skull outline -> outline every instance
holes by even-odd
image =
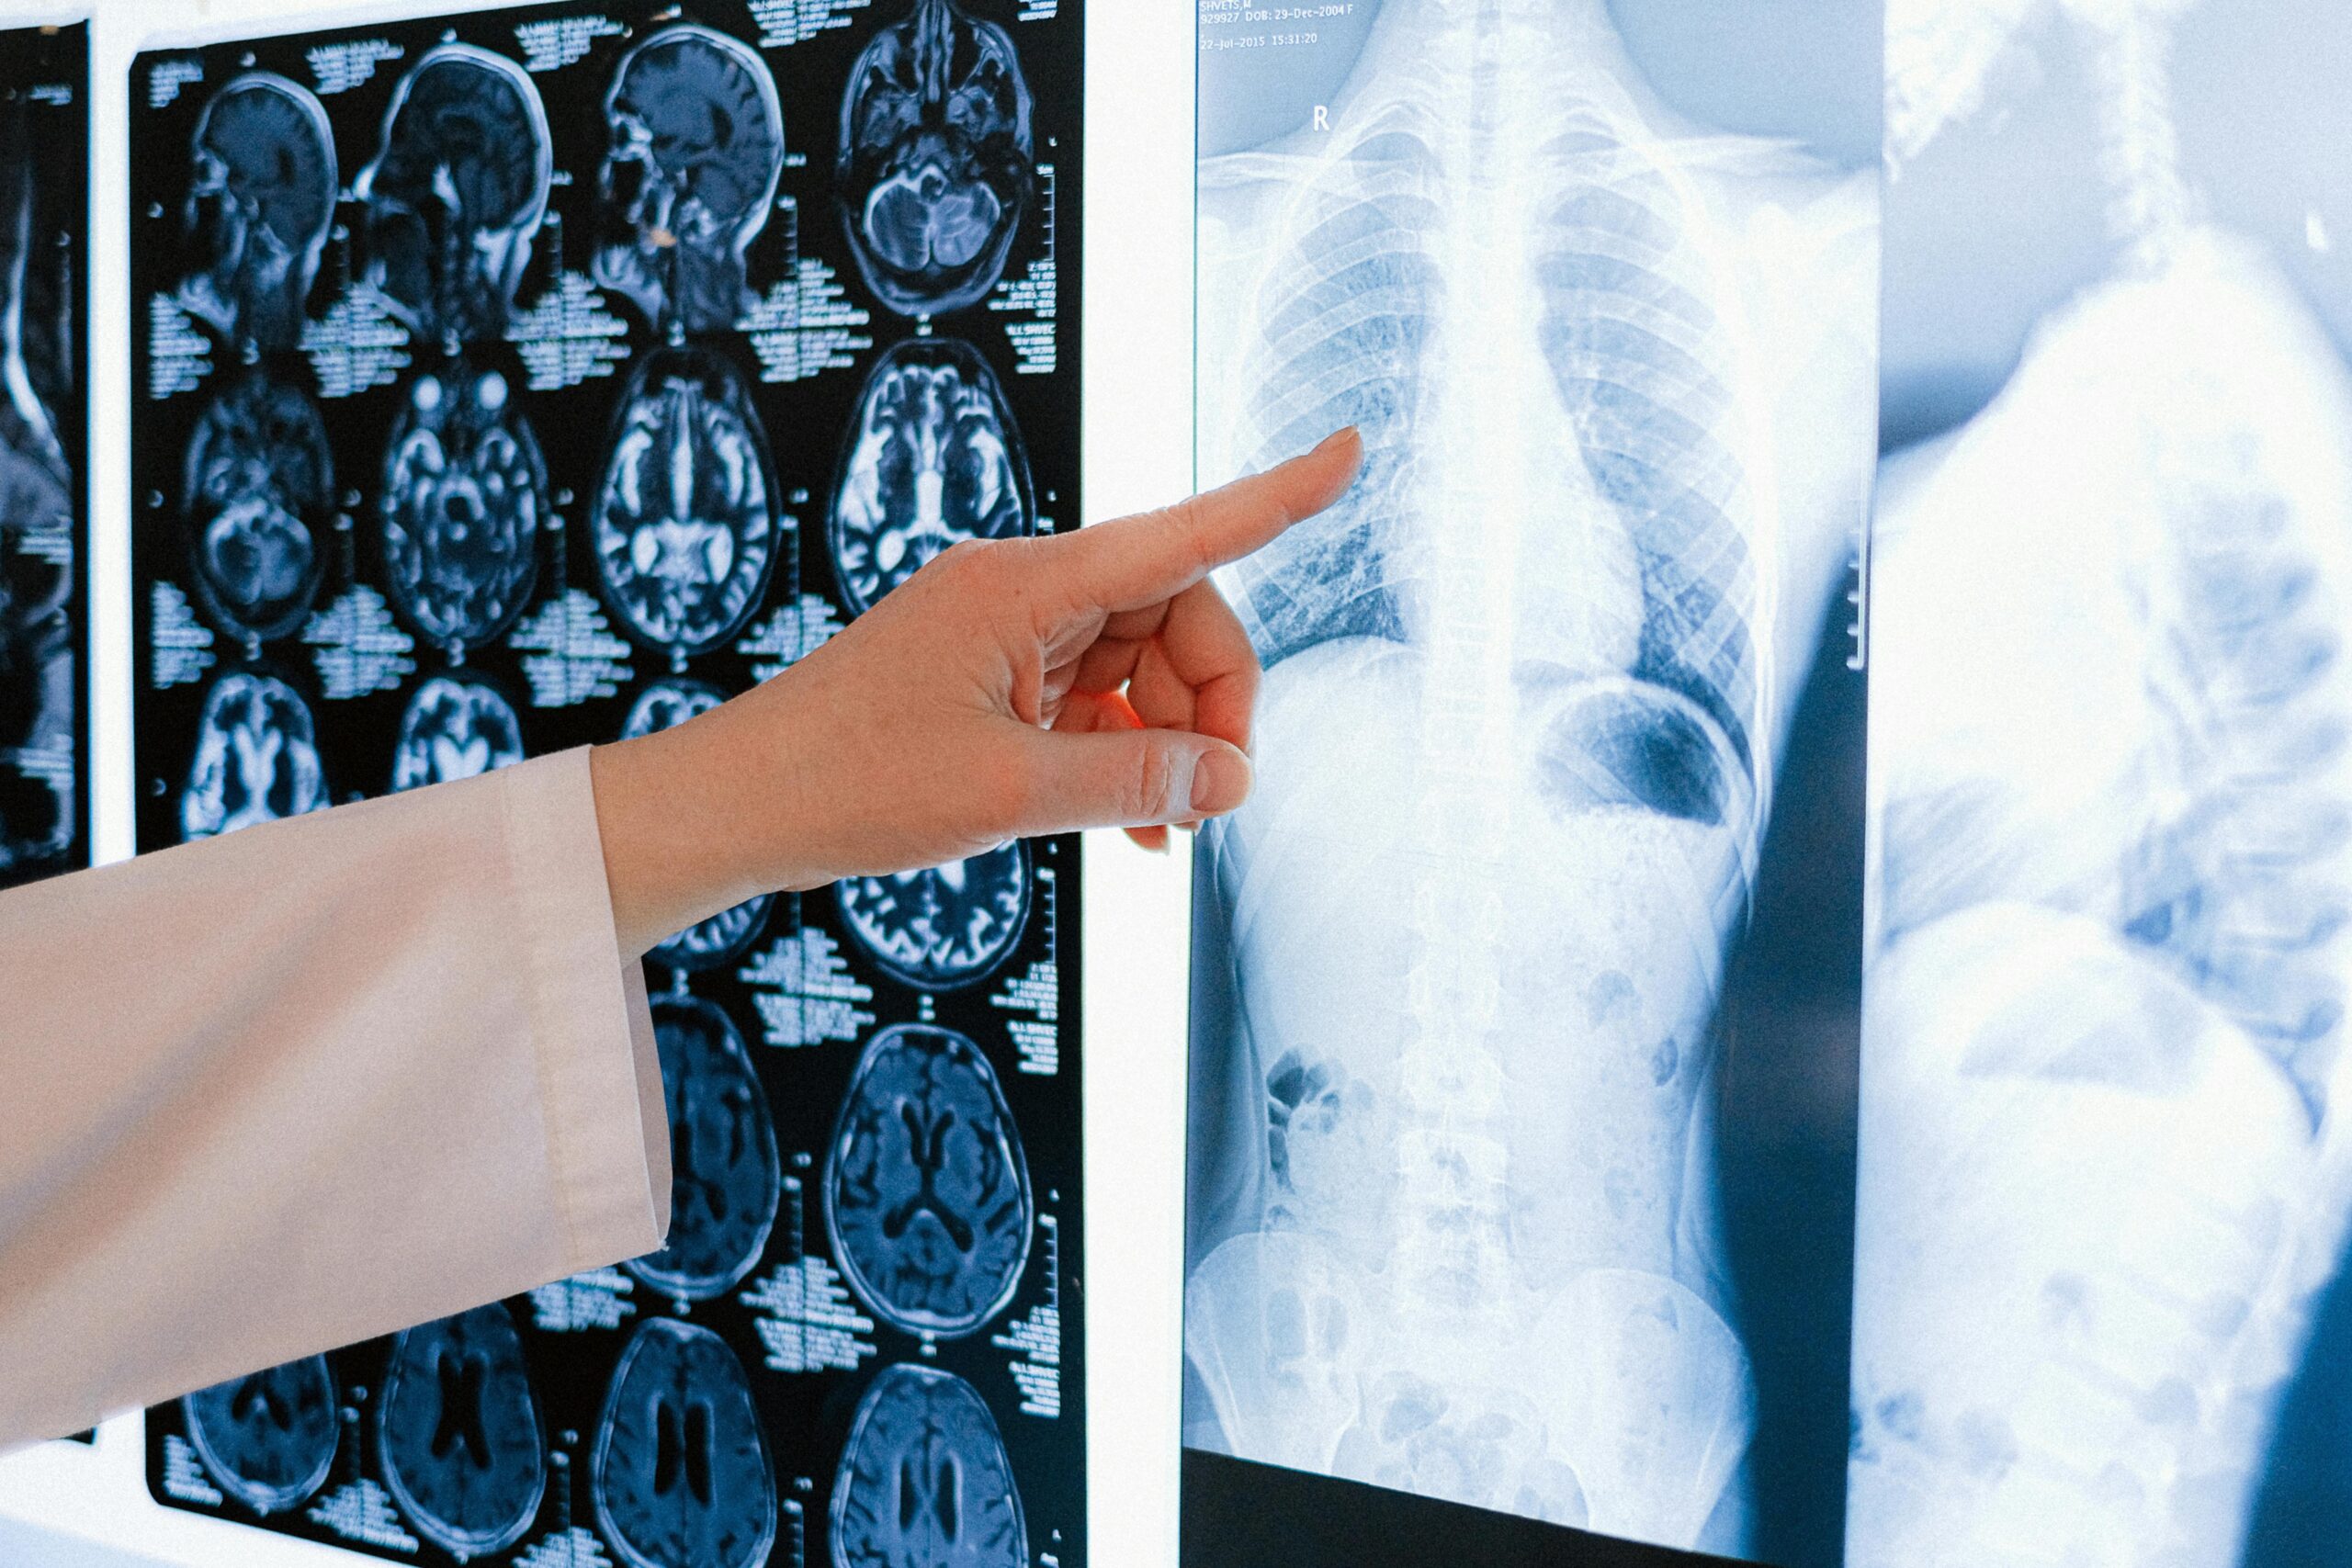
[[[307,300],[333,221],[340,175],[329,118],[314,93],[277,73],[254,71],[232,78],[207,101],[191,137],[192,178],[182,206],[184,230],[201,264],[183,276],[176,296],[183,308],[223,337],[269,350],[294,347],[300,340]],[[307,164],[316,177],[307,186],[268,179],[268,170],[288,167],[286,158],[253,157],[257,149],[239,145],[256,115],[277,121],[261,131],[282,155],[288,134],[309,134],[308,156],[289,161],[297,171]]]

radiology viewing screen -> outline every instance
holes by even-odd
[[[1426,1562],[1481,1524],[1464,1506],[1527,1520],[1523,1561],[1556,1560],[1559,1528],[1792,1563],[1834,1562],[1841,1521],[1859,955],[1860,687],[1849,597],[1873,451],[1876,171],[1696,120],[1664,100],[1601,0],[1393,0],[1342,7],[1307,32],[1214,5],[1201,8],[1199,479],[1209,484],[1265,467],[1350,423],[1363,428],[1368,462],[1345,500],[1221,579],[1267,665],[1251,801],[1202,835],[1197,868],[1185,1325],[1188,1564],[1358,1562],[1361,1518]],[[1245,1557],[1252,1487],[1295,1487],[1264,1465],[1333,1478],[1308,1519],[1285,1518],[1283,1553]]]
[[[87,863],[89,856],[87,670],[85,403],[88,136],[86,26],[0,31],[0,888]]]
[[[731,1],[533,7],[142,54],[130,86],[139,846],[153,849],[679,724],[791,666],[958,540],[1048,532],[1078,522],[1077,232],[1081,8],[1009,0]],[[1085,1562],[1076,840],[1041,840],[921,872],[754,900],[671,936],[647,960],[673,1157],[673,1229],[662,1251],[394,1336],[233,1380],[151,1413],[148,1478],[164,1503],[413,1562],[697,1568],[1023,1567]]]

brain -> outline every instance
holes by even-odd
[[[1030,197],[1032,179],[1031,98],[1010,37],[1001,28],[969,17],[950,0],[917,0],[910,16],[878,31],[854,66],[841,115],[837,189],[854,259],[867,285],[887,307],[908,316],[960,309],[982,298],[1000,277]]]
[[[236,637],[260,640],[284,636],[301,626],[322,575],[322,538],[334,505],[333,460],[322,418],[308,396],[255,370],[235,380],[210,401],[197,421],[185,458],[183,511],[190,532],[191,567],[199,601],[214,619]]]
[[[761,604],[777,548],[775,484],[760,424],[739,377],[725,361],[693,349],[674,349],[649,357],[630,379],[594,510],[593,539],[605,598],[627,626],[641,639],[679,658],[706,650],[730,637]]]
[[[188,1395],[181,1402],[188,1436],[206,1467],[229,1495],[264,1516],[290,1508],[314,1494],[327,1478],[338,1449],[340,1428],[337,1390],[324,1358],[316,1356],[229,1381]]]
[[[472,777],[521,761],[524,752],[519,721],[512,706],[495,688],[477,680],[441,676],[429,679],[417,689],[405,710],[394,752],[391,788],[398,791]]]
[[[479,645],[500,634],[524,608],[536,581],[537,540],[547,511],[545,471],[536,437],[512,404],[506,378],[496,370],[477,371],[461,365],[420,374],[412,381],[386,457],[382,501],[385,563],[393,600],[428,639],[451,647]]]
[[[766,1562],[776,1530],[778,1504],[759,1416],[741,1364],[723,1340],[708,1329],[667,1319],[651,1319],[639,1327],[616,1368],[605,1406],[592,1464],[592,1487],[597,1517],[629,1568],[756,1568]]]
[[[672,1141],[672,1219],[666,1246],[625,1265],[637,1277],[680,1299],[706,1299],[731,1288],[757,1264],[775,1219],[781,1190],[781,1167],[767,1102],[735,1026],[718,1008],[690,997],[672,994],[654,999],[652,1010]]]
[[[301,310],[333,214],[339,175],[328,120],[315,96],[299,85],[270,73],[252,73],[232,79],[207,103],[193,141],[193,176],[185,209],[196,265],[181,296],[198,314],[226,334],[248,336],[266,348],[292,347],[299,339]]]
[[[836,1479],[831,1506],[834,1568],[1023,1568],[1029,1560],[1023,1506],[998,1426],[976,1390],[958,1377],[932,1368],[897,1364],[880,1373],[860,1402]]]
[[[884,1320],[908,1333],[953,1337],[974,1332],[1011,1303],[1026,1264],[1034,1217],[1025,1158],[996,1073],[972,1041],[952,1031],[926,1025],[902,1025],[885,1031],[869,1044],[854,1075],[838,1122],[825,1178],[826,1218],[836,1258],[857,1294]]]
[[[612,139],[599,182],[605,236],[594,263],[597,280],[630,297],[653,322],[695,332],[725,329],[745,308],[743,253],[767,219],[784,156],[783,127],[773,79],[756,55],[742,43],[704,28],[684,24],[659,31],[624,59],[605,104]]]
[[[462,1561],[512,1545],[537,1516],[547,1476],[546,1451],[520,1338],[505,1307],[494,1303],[403,1332],[395,1338],[378,1415],[379,1447],[387,1483],[409,1517],[427,1538]]]
[[[976,350],[953,339],[917,339],[900,344],[877,363],[864,389],[842,457],[829,529],[837,579],[854,608],[867,609],[930,560],[962,540],[1022,536],[1034,527],[1027,466],[1019,434],[996,378]]]
[[[543,105],[530,78],[514,62],[470,46],[450,43],[427,52],[395,91],[378,158],[355,183],[355,194],[366,204],[369,274],[393,308],[421,333],[466,340],[496,335],[503,327],[544,211],[551,177],[551,154]]]
[[[200,718],[195,760],[180,803],[183,838],[193,840],[320,809],[329,805],[311,715],[305,702],[276,676],[233,671],[219,678],[207,694]]]
[[[851,934],[895,977],[923,989],[941,990],[974,983],[991,972],[1011,952],[1020,938],[1027,912],[1029,882],[1026,849],[1016,841],[976,856],[924,870],[886,875],[846,877],[836,886],[839,907]]]
[[[13,870],[62,853],[73,840],[74,780],[46,764],[46,759],[72,752],[75,681],[70,601],[74,575],[70,558],[61,559],[51,543],[72,527],[70,481],[55,452],[28,429],[0,413],[0,882]]]
[[[676,969],[702,970],[726,964],[755,939],[767,919],[773,897],[762,894],[673,935],[652,950],[650,956]],[[663,682],[648,686],[633,705],[621,734],[629,739],[670,728],[720,705],[720,694],[706,686],[680,682]]]

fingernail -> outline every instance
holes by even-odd
[[[1191,809],[1203,816],[1221,815],[1238,807],[1247,798],[1251,784],[1251,767],[1239,752],[1227,748],[1204,752],[1196,762],[1191,792]]]
[[[1317,455],[1340,444],[1360,437],[1359,427],[1351,424],[1340,430],[1326,437],[1313,451],[1310,456]]]

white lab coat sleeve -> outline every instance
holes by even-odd
[[[278,822],[0,895],[0,1445],[64,1433],[117,1411],[469,1307],[657,1247],[669,1218],[668,1134],[642,973],[618,951],[584,748],[466,781]]]

